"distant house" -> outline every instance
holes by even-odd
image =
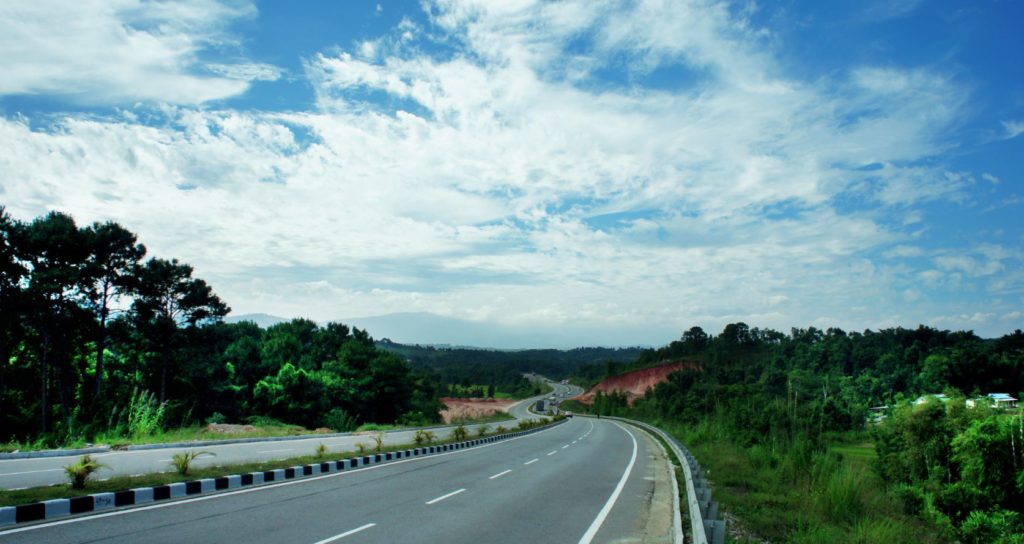
[[[929,398],[934,397],[943,402],[944,403],[949,402],[951,399],[946,395],[942,393],[932,394],[924,395],[918,398],[914,402],[914,406],[923,404],[928,401]]]
[[[891,408],[887,405],[883,405],[879,406],[869,407],[869,421],[872,423],[879,423],[888,417],[888,413]]]
[[[996,408],[1005,409],[1009,409],[1016,408],[1019,400],[1006,393],[990,393],[983,397],[973,399],[969,399],[966,401],[968,407],[973,408],[980,402],[984,402]]]

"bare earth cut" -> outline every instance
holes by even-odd
[[[468,398],[456,398],[444,397],[440,399],[445,406],[441,413],[444,423],[470,420],[488,417],[500,412],[507,412],[507,409],[518,401],[510,399]]]
[[[587,404],[592,404],[598,391],[607,394],[615,391],[626,395],[630,406],[636,399],[643,396],[648,389],[654,387],[659,383],[665,382],[671,373],[687,368],[699,368],[698,364],[686,361],[681,361],[637,370],[609,378],[601,382],[585,393],[574,399]]]

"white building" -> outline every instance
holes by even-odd
[[[972,399],[968,399],[966,402],[968,407],[973,408],[977,405],[978,402],[985,402],[996,408],[1007,409],[1017,408],[1018,399],[1015,398],[1006,393],[990,393],[983,397]]]

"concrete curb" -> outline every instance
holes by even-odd
[[[16,506],[0,507],[0,527],[141,504],[270,483],[347,470],[406,458],[426,456],[475,447],[535,433],[567,420],[563,420],[537,428],[436,446],[423,446],[391,452],[372,454],[294,467],[181,482],[157,486],[94,494],[77,497],[51,500]]]

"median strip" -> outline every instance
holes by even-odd
[[[396,460],[451,452],[516,438],[552,427],[548,424],[519,431],[475,439],[462,442],[412,448],[338,460],[256,472],[218,477],[110,492],[106,492],[0,508],[0,526],[40,521],[60,517],[172,499],[199,494],[296,479]],[[0,536],[34,528],[27,527],[1,532]],[[67,520],[59,523],[73,522],[77,520]]]

